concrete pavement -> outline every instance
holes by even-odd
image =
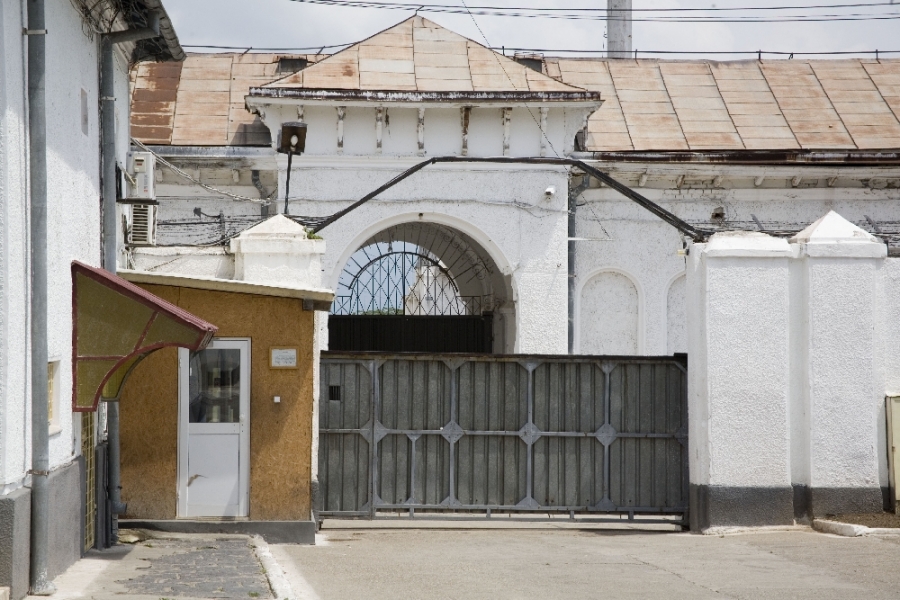
[[[720,536],[706,536],[581,523],[540,524],[336,522],[327,521],[316,546],[269,545],[241,536],[177,536],[173,539],[153,539],[90,556],[57,579],[58,598],[73,598],[158,600],[162,598],[283,598],[311,600],[405,598],[556,598],[775,599],[900,599],[900,536],[846,538],[813,532],[804,528]],[[259,574],[268,577],[273,586],[259,590]]]

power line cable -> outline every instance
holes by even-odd
[[[382,9],[451,14],[463,14],[502,17],[544,18],[570,20],[651,22],[666,23],[759,23],[871,21],[900,19],[900,12],[872,13],[816,14],[789,15],[768,17],[752,16],[665,16],[645,17],[632,15],[620,17],[606,14],[606,9],[569,9],[565,12],[556,12],[557,9],[545,9],[522,7],[472,7],[464,10],[457,6],[432,4],[418,5],[402,3],[388,3],[346,0],[290,0],[298,3],[366,9]],[[890,2],[864,5],[839,5],[848,7],[891,6]],[[757,10],[770,9],[774,7],[756,7]],[[805,9],[808,7],[789,7],[795,10]],[[713,12],[719,10],[710,8],[705,10]],[[597,12],[584,12],[590,10]]]
[[[748,11],[802,10],[843,8],[892,7],[898,6],[895,2],[878,2],[876,3],[859,3],[780,6],[704,7],[638,8],[628,9],[633,13],[649,12],[654,13],[679,12],[725,12]],[[424,9],[438,8],[459,9],[458,5],[389,2],[358,0],[291,0],[296,2],[335,5],[345,6],[345,5],[377,8],[381,7],[420,11]],[[468,6],[468,10],[511,10],[553,12],[569,12],[608,13],[608,8],[590,8],[570,7],[566,8],[548,7],[472,6]]]
[[[639,54],[662,55],[757,55],[800,56],[876,55],[883,55],[900,54],[900,50],[867,50],[804,52],[765,50],[749,50],[735,51],[731,50],[711,51],[650,50],[641,49]],[[499,51],[524,52],[547,54],[597,54],[606,55],[608,50],[560,48],[534,48],[505,46],[497,47],[489,46],[491,50]],[[181,44],[186,48],[209,48],[238,51],[283,52],[301,51],[311,48],[282,47],[260,48],[248,46],[195,45]],[[353,45],[358,42],[325,47],[342,48]],[[311,49],[319,50],[323,46],[316,46]]]
[[[531,110],[531,109],[525,102],[524,106],[537,126],[543,138],[547,143],[558,159],[560,155],[556,150],[540,123]],[[490,49],[490,43],[471,12],[469,12],[470,18],[484,41],[486,46]],[[501,61],[499,55],[494,53],[495,59],[512,86],[515,88],[517,87]],[[463,6],[467,8],[466,1],[460,0]]]

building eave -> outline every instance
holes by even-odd
[[[597,151],[580,152],[573,154],[573,158],[606,162],[675,163],[718,163],[736,165],[825,165],[852,166],[873,166],[900,165],[900,149],[866,150],[824,150],[720,150],[698,151],[668,151],[664,150],[644,151]]]
[[[584,91],[572,92],[564,91],[506,91],[484,92],[462,91],[427,91],[356,90],[290,88],[274,87],[252,87],[245,99],[247,106],[269,103],[273,100],[292,101],[299,100],[312,103],[334,104],[339,103],[347,105],[395,104],[414,105],[418,104],[455,106],[488,104],[493,105],[509,105],[522,103],[541,104],[550,104],[596,108],[602,104],[600,92]]]

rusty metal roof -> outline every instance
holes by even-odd
[[[517,94],[542,91],[564,95],[585,90],[599,92],[605,103],[588,121],[587,151],[623,153],[633,152],[752,151],[804,152],[810,150],[874,151],[900,149],[900,60],[868,59],[739,61],[731,62],[639,59],[545,58],[542,74],[519,64],[417,16],[333,56],[296,55],[313,65],[277,80],[279,60],[286,55],[264,54],[193,54],[182,64],[140,64],[133,69],[132,132],[135,137],[147,144],[195,146],[268,146],[270,134],[259,118],[246,111],[244,99],[252,87],[275,93],[367,94],[378,103],[387,92],[414,91],[424,94],[505,94],[503,100],[513,105]]]
[[[189,54],[181,63],[140,63],[131,70],[132,86],[132,135],[146,144],[193,146],[266,146],[270,144],[269,131],[257,116],[247,112],[243,100],[250,87],[263,85],[278,77],[279,66],[284,59],[306,61],[311,64],[323,59],[323,55],[241,54]]]
[[[601,92],[605,104],[588,120],[587,150],[594,152],[728,150],[817,150],[828,149],[871,150],[900,148],[900,60],[845,59],[841,60],[786,60],[726,62],[702,61],[572,59],[545,59],[545,70],[564,82]]]
[[[503,92],[553,92],[584,93],[584,89],[557,80],[519,63],[420,16],[414,16],[326,59],[313,66],[268,84],[264,88],[289,88],[294,89],[413,92],[471,92],[480,93]]]

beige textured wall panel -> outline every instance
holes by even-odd
[[[250,428],[250,518],[254,520],[307,520],[310,515],[310,488],[313,399],[313,311],[302,311],[302,300],[187,289],[168,286],[142,285],[145,289],[217,325],[219,337],[251,337]],[[153,363],[146,361],[137,368],[125,387],[121,410],[123,499],[129,503],[129,516],[148,519],[170,519],[175,517],[177,460],[177,351],[166,348]],[[271,370],[268,365],[268,349],[273,346],[299,346],[298,370]],[[280,395],[282,402],[276,405],[271,398]]]

